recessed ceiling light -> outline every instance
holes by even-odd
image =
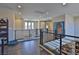
[[[19,5],[16,7],[20,8],[23,6]]]

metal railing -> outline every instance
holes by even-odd
[[[41,29],[38,32],[40,32],[40,35],[39,36],[40,36],[40,44],[51,51],[51,52],[59,55],[59,54],[62,55],[62,54],[66,54],[66,55],[71,54],[71,55],[74,54],[75,55],[77,54],[78,55],[79,54],[79,42],[78,41],[79,40],[79,37],[78,36],[72,36],[72,35],[56,34],[56,33],[53,33],[49,31],[44,31]],[[1,54],[3,55],[4,54],[4,40],[3,39],[1,41],[2,42],[2,45],[1,45]],[[35,37],[37,34],[39,34],[39,33],[36,33],[37,30],[34,30],[36,35],[35,35],[31,32],[31,30],[28,30],[29,31],[29,37],[33,37],[30,35],[32,33]],[[52,48],[56,48],[55,50],[50,49],[49,46],[54,46]],[[27,30],[15,30],[17,32],[17,31],[22,31],[22,32]],[[50,45],[46,46],[46,44],[50,44]],[[78,45],[76,43],[78,43]],[[33,31],[33,30],[32,30]],[[19,33],[18,34],[19,34]],[[22,34],[22,33],[21,33]],[[17,35],[17,34],[16,34]],[[56,47],[57,47],[57,48]],[[56,51],[56,52],[55,52]]]
[[[30,29],[26,30],[15,30],[15,39],[17,40],[22,39],[22,41],[25,37],[26,40],[32,39],[34,37],[40,37],[40,29]]]
[[[65,54],[66,55],[74,55],[79,54],[79,49],[77,48],[76,47],[76,46],[79,47],[79,45],[76,44],[77,42],[79,44],[79,39],[78,41],[79,37],[70,35],[60,34],[53,33],[49,31],[46,31],[40,30],[40,44],[46,48],[53,53],[59,55]]]
[[[4,43],[4,39],[1,39],[0,51],[1,53],[0,54],[3,55],[4,55],[4,50],[5,44]]]
[[[15,40],[22,39],[23,41],[24,37],[26,39],[33,39],[30,37],[40,37],[40,29],[33,29],[29,30],[14,30],[15,32]],[[0,39],[1,40],[0,49],[0,54],[3,55],[5,54],[5,39]],[[7,43],[7,45],[8,45],[8,44]],[[8,54],[8,53],[7,52],[7,54]]]

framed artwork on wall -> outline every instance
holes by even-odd
[[[65,34],[65,28],[64,21],[60,21],[62,22],[54,22],[53,31],[54,33],[59,34]]]

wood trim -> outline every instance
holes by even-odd
[[[40,44],[39,46],[47,52],[52,55],[56,55],[53,53],[49,50]]]

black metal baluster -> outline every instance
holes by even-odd
[[[4,55],[4,40],[2,38],[1,43],[2,41],[1,50],[1,54]]]
[[[30,34],[30,28],[29,31],[29,38],[30,40],[30,36],[31,32]]]
[[[60,33],[60,55],[62,55],[62,35]]]
[[[35,35],[37,38],[38,34],[38,29],[36,29],[36,35]]]
[[[41,28],[40,31],[40,44],[43,45],[43,33]]]
[[[15,42],[16,40],[16,29],[15,31]]]

